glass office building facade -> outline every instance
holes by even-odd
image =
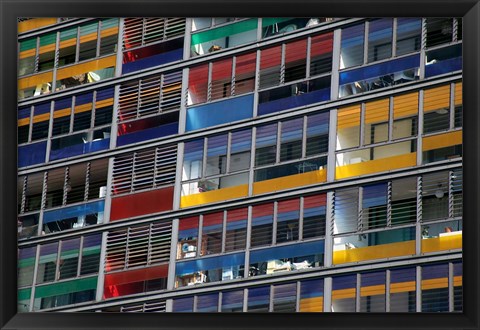
[[[462,312],[462,23],[460,18],[201,18],[33,18],[18,21],[18,312],[76,311],[86,312]]]

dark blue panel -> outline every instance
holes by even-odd
[[[222,293],[222,308],[229,308],[243,306],[243,298],[244,294],[243,290],[238,290],[240,291],[227,291]]]
[[[448,277],[448,264],[433,264],[435,265],[430,265],[422,266],[422,280],[425,280],[439,278]]]
[[[172,311],[175,312],[193,312],[193,308],[194,298],[193,296],[191,297],[181,298],[173,300],[173,306]]]
[[[324,288],[324,283],[323,279],[313,279],[315,280],[302,281],[301,284],[301,298],[309,298],[314,297],[323,296]]]
[[[161,137],[172,135],[178,133],[178,122],[171,123],[159,126],[132,133],[122,135],[117,137],[117,146],[121,146],[142,141],[149,140]]]
[[[260,262],[264,262],[268,260],[277,259],[299,257],[320,254],[324,253],[324,240],[320,241],[298,244],[291,245],[265,249],[260,250],[256,251],[252,251],[250,255],[250,264]]]
[[[392,269],[390,273],[390,279],[391,283],[396,283],[414,281],[416,280],[416,269],[414,268],[402,268],[398,269]]]
[[[99,101],[104,100],[109,98],[113,98],[114,96],[114,88],[109,88],[100,90],[97,91],[96,100]]]
[[[274,290],[274,298],[275,300],[285,298],[296,297],[296,283],[286,283],[288,284],[275,285]]]
[[[380,271],[378,272],[373,272],[365,273],[361,274],[361,285],[362,287],[378,285],[385,285],[386,283],[386,272],[384,271]]]
[[[45,161],[46,151],[46,147],[47,141],[37,143],[18,147],[18,167],[23,167],[46,162]]]
[[[34,115],[38,115],[51,112],[50,111],[50,102],[46,103],[40,104],[38,104],[34,106]]]
[[[294,96],[259,104],[258,109],[258,115],[264,115],[277,112],[285,109],[294,108],[314,103],[325,101],[330,99],[330,88],[328,88]]]
[[[244,264],[245,254],[243,253],[237,253],[218,257],[208,258],[189,261],[185,262],[181,262],[177,263],[176,268],[176,275],[190,274],[198,271],[203,271],[207,270],[220,269],[226,267],[238,266]]]
[[[273,215],[264,215],[266,216],[254,217],[252,220],[252,226],[258,226],[273,223]]]
[[[400,59],[389,61],[378,64],[360,68],[345,72],[340,72],[340,86],[348,83],[366,80],[372,78],[406,70],[414,68],[419,67],[420,59],[420,55],[414,55],[406,57]]]
[[[65,219],[93,214],[104,211],[104,201],[98,201],[92,203],[74,206],[60,209],[46,212],[44,213],[43,224],[47,223],[60,220]]]
[[[122,69],[122,74],[126,74],[147,68],[156,66],[183,59],[183,48],[182,48],[156,55],[143,59],[123,64]]]
[[[59,110],[67,108],[70,108],[72,104],[72,98],[70,97],[71,98],[67,98],[56,100],[55,99],[55,104],[54,108],[55,110]]]
[[[86,249],[84,248],[90,247],[97,246],[101,245],[102,238],[102,234],[94,234],[92,235],[84,236],[83,248]]]
[[[187,113],[186,132],[236,121],[244,119],[251,118],[253,114],[253,94],[230,99],[205,105],[188,108]]]
[[[426,65],[425,68],[425,77],[430,77],[446,73],[457,71],[462,69],[462,57],[456,57],[458,58],[454,58],[440,61],[434,64]]]
[[[218,308],[219,293],[215,293],[211,294],[199,295],[197,298],[197,311],[200,312],[216,312]]]
[[[89,92],[89,93],[77,95],[75,99],[75,105],[80,105],[90,103],[94,102],[93,101],[93,92]]]
[[[18,119],[26,118],[30,117],[30,111],[31,111],[30,107],[23,107],[18,109]]]
[[[50,161],[60,159],[66,158],[88,153],[108,149],[111,140],[108,138],[100,140],[87,143],[83,143],[71,146],[56,150],[51,150],[50,155]]]
[[[198,228],[190,228],[192,229],[180,230],[179,233],[179,238],[181,238],[196,237],[198,234]]]
[[[352,288],[356,288],[356,275],[347,275],[343,276],[333,277],[332,284],[332,289],[335,290],[345,289]]]
[[[326,212],[326,207],[324,206],[319,206],[321,207],[308,208],[304,208],[304,218],[319,215],[324,215]]]
[[[377,206],[386,205],[387,201],[387,183],[381,183],[379,184],[369,185],[363,187],[363,208],[368,208]]]
[[[456,276],[462,276],[463,274],[462,262],[454,262],[453,265],[453,275]]]
[[[226,229],[229,230],[234,230],[244,228],[246,228],[247,222],[247,220],[242,220],[238,221],[228,222],[227,225]]]

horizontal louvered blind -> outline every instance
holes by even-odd
[[[169,39],[179,36],[183,36],[185,31],[185,18],[126,18],[124,23],[123,42],[124,49],[127,49],[141,46]]]
[[[163,221],[140,226],[137,226],[110,231],[107,238],[106,257],[106,271],[122,270],[134,267],[145,266],[161,263],[169,261],[170,251],[171,232],[172,230],[171,221]]]
[[[140,118],[149,115],[177,110],[179,110],[181,101],[181,86],[182,72],[174,72],[146,77],[141,79],[125,83],[120,86],[118,117],[119,122],[131,119]]]
[[[164,301],[156,301],[154,302],[149,302],[142,304],[123,306],[121,306],[120,311],[121,312],[165,312],[166,310],[166,302]]]
[[[159,187],[173,183],[175,179],[177,146],[171,145],[143,150],[137,152],[121,155],[114,158],[112,194],[119,194]]]

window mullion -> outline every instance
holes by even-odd
[[[369,21],[366,21],[365,24],[364,35],[364,39],[363,64],[367,64],[368,62],[368,43],[369,25]]]

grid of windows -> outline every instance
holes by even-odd
[[[45,310],[127,312],[447,312],[462,311],[462,265],[458,258],[462,248],[462,60],[461,19],[455,18],[189,18],[29,19],[19,23],[18,187],[19,311]],[[89,305],[90,301],[103,302],[100,310]],[[357,264],[363,267],[373,264],[380,266],[353,271]]]

